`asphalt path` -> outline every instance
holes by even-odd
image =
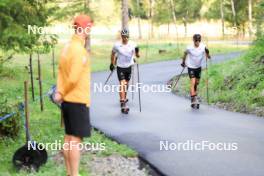
[[[109,72],[92,73],[92,96],[91,117],[92,125],[120,143],[126,144],[130,147],[138,151],[139,155],[165,175],[172,176],[264,176],[264,119],[253,115],[249,115],[231,112],[201,104],[200,110],[194,110],[190,108],[190,100],[175,95],[169,92],[145,92],[141,91],[142,105],[142,112],[139,112],[138,99],[138,93],[134,93],[134,98],[132,101],[132,93],[128,93],[130,112],[128,115],[121,114],[120,109],[118,93],[108,92],[108,87],[101,93],[98,87],[105,82]],[[174,60],[140,65],[140,76],[142,85],[166,85],[169,80],[174,76],[180,73],[181,69],[179,60]],[[212,56],[214,57],[209,65],[237,57],[242,53],[232,53],[228,54]],[[118,85],[116,73],[114,73],[109,82],[108,86]],[[218,150],[215,146],[219,146]]]

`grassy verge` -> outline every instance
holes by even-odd
[[[245,55],[239,58],[219,64],[210,66],[208,73],[209,77],[209,98],[210,103],[229,110],[238,112],[251,113],[261,116],[264,116],[264,50],[263,46],[264,44],[264,39],[263,39],[256,42],[254,46],[251,47]],[[182,78],[180,85],[178,87],[177,93],[181,95],[189,95],[189,79],[187,75]],[[203,71],[201,82],[199,86],[199,94],[203,100],[206,100],[206,73],[207,72]]]

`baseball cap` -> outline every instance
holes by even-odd
[[[75,17],[74,20],[74,27],[75,29],[79,27],[83,28],[90,27],[90,29],[93,25],[93,21],[90,16],[86,15],[79,15]]]

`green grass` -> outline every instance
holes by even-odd
[[[250,47],[246,54],[239,58],[229,61],[215,65],[210,65],[208,73],[209,79],[209,102],[212,104],[221,104],[227,106],[229,110],[240,112],[252,113],[256,114],[260,116],[264,116],[264,55],[264,49],[263,47],[264,43],[263,39],[256,42],[255,46]],[[190,85],[188,76],[187,75],[182,78],[181,84],[178,86],[179,94],[184,95],[189,95],[189,87]],[[199,94],[206,102],[206,78],[207,78],[205,69],[202,74],[201,84],[199,86]]]
[[[44,100],[44,112],[41,112],[38,101],[30,102],[30,119],[31,133],[34,140],[43,143],[53,142],[56,140],[63,140],[64,131],[60,126],[60,115],[59,111],[46,97]],[[0,68],[0,73],[1,77],[0,84],[0,93],[4,93],[7,98],[15,102],[23,102],[23,80],[29,80],[29,76],[28,72],[25,68],[28,64],[28,55],[17,55],[13,60],[5,64],[5,66]],[[170,42],[156,42],[151,42],[147,46],[145,42],[140,42],[141,54],[140,63],[145,63],[168,60],[179,58],[187,44],[183,43],[179,45],[179,52],[178,52],[176,43]],[[3,138],[0,141],[0,150],[1,154],[0,161],[0,175],[10,175],[23,176],[30,175],[27,173],[17,173],[14,169],[11,162],[14,152],[20,147],[25,144],[25,139],[24,130],[22,129],[19,137],[15,139]],[[109,139],[105,136],[94,130],[92,137],[86,140],[93,142],[102,142],[106,144],[106,150],[96,154],[99,156],[107,156],[116,153],[128,157],[132,157],[137,156],[137,153],[133,150],[124,145],[121,145]],[[92,71],[98,71],[107,70],[109,65],[112,45],[93,45],[91,58],[92,60]],[[52,76],[51,53],[48,54],[40,55],[42,65],[43,85],[43,92],[46,93],[55,80]],[[45,166],[43,166],[37,174],[30,174],[33,175],[45,176],[47,175],[52,176],[65,175],[65,169],[63,165],[58,165],[50,158]],[[232,45],[218,45],[211,45],[211,51],[213,54],[244,50],[247,48],[245,47],[241,47],[237,48]],[[89,162],[90,157],[89,154],[85,154],[82,159],[80,171],[81,175],[89,175],[89,169],[85,163]],[[34,78],[37,78],[37,56],[33,55]],[[59,57],[59,53],[62,47],[61,45],[58,45],[56,49],[55,55],[56,61]],[[38,100],[38,83],[35,79],[35,94]],[[160,48],[167,51],[162,54],[157,53]],[[49,155],[54,155],[54,152],[49,151]]]
[[[38,101],[30,101],[30,129],[32,137],[35,141],[42,143],[51,143],[59,140],[63,141],[64,130],[60,126],[60,113],[57,107],[55,106],[45,96],[44,101],[44,111],[40,112],[40,107]],[[9,66],[8,68],[4,67],[0,82],[0,91],[5,93],[8,98],[19,103],[23,101],[23,81],[28,78],[27,73],[23,66]],[[29,174],[25,172],[18,173],[15,171],[11,162],[14,152],[20,147],[25,144],[25,135],[22,127],[20,134],[16,139],[6,138],[1,138],[0,143],[0,149],[1,153],[0,162],[0,175],[10,175],[25,176]],[[136,152],[125,145],[119,144],[111,140],[104,135],[94,130],[91,138],[85,140],[85,142],[96,143],[105,143],[106,150],[95,153],[99,157],[108,156],[116,153],[117,154],[127,157],[133,157],[138,156]],[[42,167],[38,173],[30,174],[32,175],[47,176],[45,175],[55,176],[66,175],[64,165],[58,165],[53,161],[52,157],[49,157],[47,164]],[[48,60],[43,59],[43,69],[44,84],[43,85],[44,92],[46,93],[50,87],[51,83],[55,82],[51,75],[50,65]],[[89,174],[89,169],[86,164],[89,160],[91,158],[89,153],[84,153],[81,164],[80,173],[85,176]],[[59,151],[48,151],[49,156],[52,156]],[[35,85],[36,95],[38,95],[38,90],[37,81],[35,81]],[[37,76],[35,72],[35,79]]]
[[[145,41],[139,41],[138,44],[140,48],[140,54],[139,63],[143,64],[144,63],[148,63],[160,61],[173,60],[178,59],[182,56],[185,49],[188,44],[185,42],[178,44],[172,41],[149,41],[149,44]],[[104,44],[100,45],[92,45],[91,61],[92,65],[92,72],[108,70],[109,68],[111,51],[113,46],[109,44]],[[210,44],[209,47],[212,55],[217,54],[221,54],[228,53],[236,51],[243,51],[248,49],[248,46],[238,46],[230,44]],[[44,54],[40,55],[40,57],[43,69],[43,80],[50,80],[50,76],[52,75],[52,67],[51,63],[52,57],[51,53],[47,53],[49,54]],[[14,66],[24,69],[27,64],[28,66],[28,55],[16,55],[13,60],[12,60],[5,65],[12,67]],[[57,45],[55,50],[56,70],[57,68],[57,63],[61,50],[63,46],[61,45]],[[37,55],[33,55],[34,70],[36,73],[37,65]],[[166,52],[159,54],[159,50],[166,50]]]
[[[32,137],[35,141],[43,143],[51,143],[56,141],[63,141],[64,130],[60,126],[60,114],[58,109],[45,98],[45,111],[41,113],[38,102],[30,102],[30,129]],[[25,144],[25,139],[24,130],[22,129],[19,137],[15,139],[5,138],[6,139],[1,139],[0,144],[1,157],[0,160],[1,163],[0,168],[0,175],[4,173],[8,176],[8,174],[21,176],[27,175],[27,173],[23,173],[17,174],[14,169],[11,163],[14,152],[20,147]],[[104,135],[94,130],[91,138],[85,140],[84,142],[97,143],[105,143],[106,150],[97,152],[97,156],[107,156],[111,155],[115,153],[128,157],[134,157],[138,154],[133,150],[124,145],[119,144],[109,139]],[[43,166],[40,170],[36,175],[42,176],[47,175],[55,175],[53,176],[61,175],[65,175],[65,170],[63,164],[55,167],[55,163],[50,157],[47,164]],[[86,175],[89,173],[89,169],[85,163],[89,161],[89,153],[87,153],[83,156],[80,171],[81,174]],[[48,151],[49,156],[52,156],[59,151]],[[14,87],[10,87],[9,89],[11,92]],[[47,87],[48,86],[44,86],[46,91]],[[23,94],[21,92],[17,94]]]

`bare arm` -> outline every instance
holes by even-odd
[[[116,61],[115,53],[116,52],[112,51],[111,56],[111,64],[115,65]]]
[[[183,57],[182,58],[184,64],[186,60],[188,54],[187,51],[185,51]]]

